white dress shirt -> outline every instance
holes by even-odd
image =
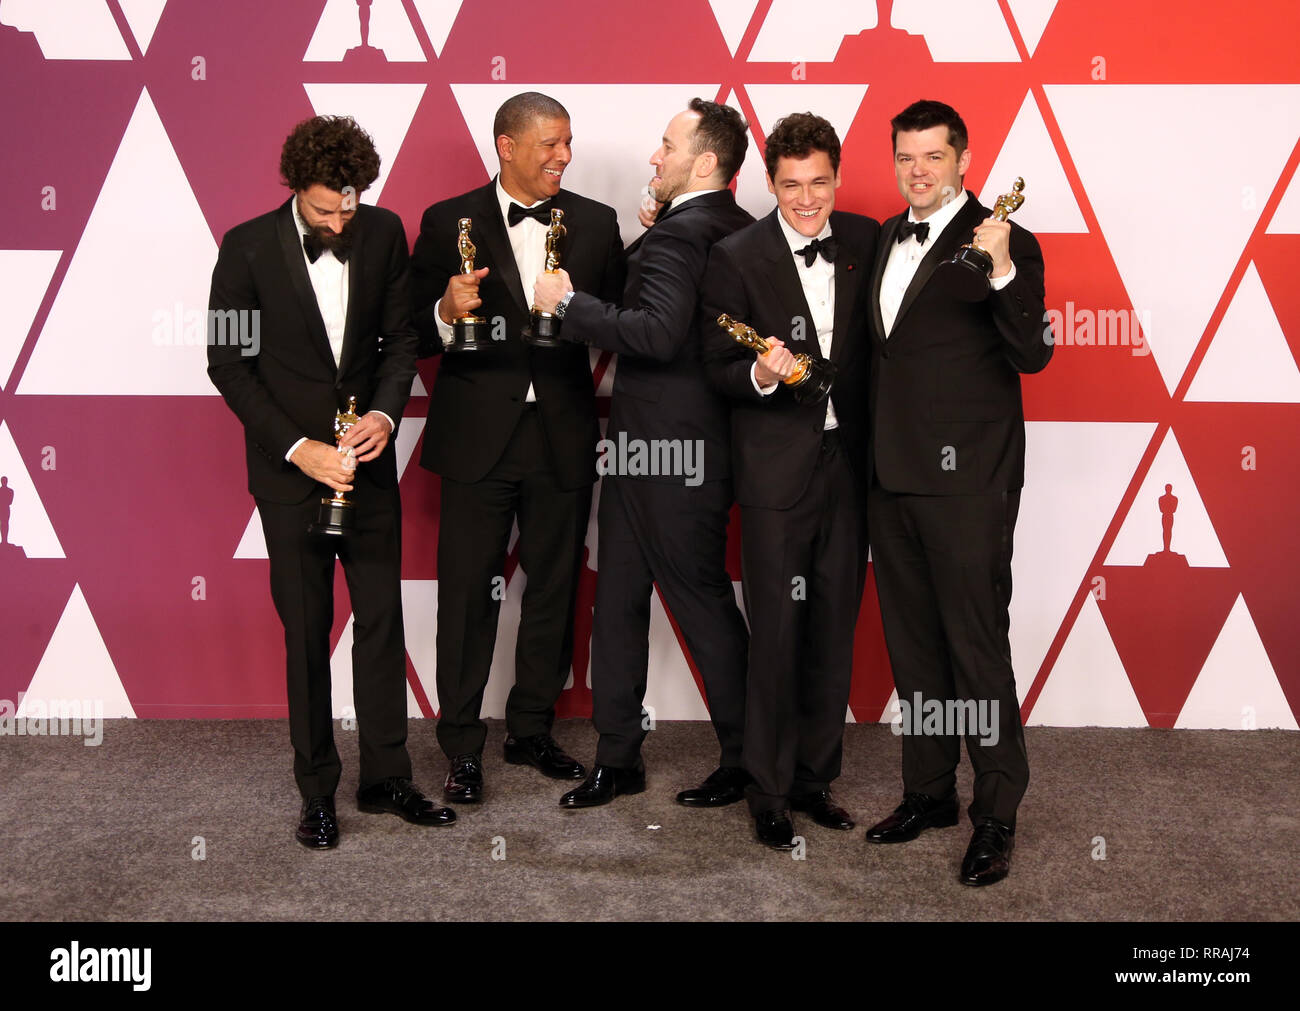
[[[519,203],[504,190],[498,174],[495,187],[503,225],[506,229],[518,271],[524,304],[531,304],[531,295],[535,281],[545,266],[545,238],[547,226],[533,218],[525,218],[513,227],[509,226],[508,210],[511,203]],[[439,334],[445,346],[453,340],[454,333],[451,325],[446,323],[435,313]],[[537,397],[531,381],[524,402],[536,402]],[[526,205],[526,209],[544,202],[545,200]]]
[[[823,357],[829,360],[832,346],[835,303],[834,265],[819,254],[810,265],[806,264],[804,255],[795,253],[811,243],[814,239],[803,235],[789,225],[778,210],[777,218],[794,260],[807,305],[811,314],[816,337]],[[828,397],[824,431],[839,427],[832,400]],[[776,390],[776,383],[764,387],[758,385],[752,366],[751,378],[757,390],[766,397]],[[829,220],[816,238],[823,241],[832,235]],[[798,343],[782,338],[792,353],[799,353]]]
[[[325,329],[336,368],[340,364],[346,325],[349,291],[349,265],[339,260],[331,250],[324,250],[313,264],[308,257],[300,239],[299,245]],[[300,237],[309,235],[311,230],[299,213],[297,194],[290,200],[293,216]],[[304,436],[295,442],[285,455],[286,461],[291,461],[292,455],[307,438]],[[395,429],[393,419],[383,412],[375,411],[388,422],[390,433]]]
[[[880,296],[880,307],[886,338],[891,333],[904,297],[924,256],[934,248],[933,244],[970,198],[964,189],[960,195],[925,219],[929,226],[929,232],[925,244],[919,243],[914,233],[901,243],[893,241],[882,277]],[[1015,276],[1014,263],[1009,273],[999,278],[989,280],[992,290],[1002,290]],[[917,222],[913,211],[909,209],[906,221]]]

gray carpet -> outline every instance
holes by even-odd
[[[1300,920],[1296,865],[1300,823],[1300,734],[1275,731],[1233,732],[1030,728],[1027,735],[1033,779],[1021,812],[1011,877],[987,889],[963,889],[955,879],[970,825],[925,833],[912,844],[884,847],[865,844],[862,829],[891,810],[899,798],[899,741],[885,725],[848,726],[837,798],[860,822],[852,834],[825,830],[796,814],[796,829],[807,841],[802,862],[756,844],[744,805],[709,811],[684,810],[671,799],[715,767],[717,744],[707,723],[660,724],[646,742],[649,789],[603,808],[567,813],[555,805],[566,786],[500,760],[503,724],[491,724],[486,762],[487,799],[449,828],[420,829],[391,816],[356,812],[356,733],[337,731],[345,769],[337,800],[343,840],[334,852],[308,853],[291,840],[298,809],[285,721],[109,721],[100,747],[85,747],[79,738],[0,737],[0,861],[8,880],[0,895],[0,920],[271,920],[303,918],[469,920]],[[435,795],[446,770],[429,721],[411,721],[410,742],[418,786]],[[589,763],[596,737],[588,720],[559,723],[555,735],[575,757]],[[959,786],[964,804],[970,797],[970,767],[964,759]],[[192,859],[195,836],[203,837],[207,859]]]

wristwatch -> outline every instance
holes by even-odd
[[[565,293],[558,302],[555,308],[553,315],[558,319],[563,319],[567,310],[567,306],[574,296],[575,292],[571,290]]]

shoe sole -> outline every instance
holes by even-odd
[[[712,808],[719,808],[738,803],[744,799],[743,795],[734,798],[725,800],[708,802],[692,800],[684,800],[679,797],[675,798],[675,802],[682,806],[690,808],[699,808],[703,809]]]
[[[866,834],[866,841],[874,844],[883,845],[899,844],[914,841],[922,832],[932,828],[946,828],[955,826],[959,823],[960,817],[959,811],[950,816],[946,815],[937,820],[930,821],[919,827],[915,833],[904,837],[888,838],[873,838],[870,834]]]
[[[358,803],[358,810],[363,813],[374,814],[392,814],[411,824],[421,827],[445,827],[457,823],[455,818],[448,821],[432,822],[423,822],[411,819],[401,812],[390,808],[371,804],[364,804]]]
[[[603,806],[607,805],[620,796],[626,796],[638,794],[644,792],[646,787],[643,781],[639,786],[627,789],[616,789],[609,799],[593,803],[565,803],[562,798],[558,806],[565,810],[580,810]]]
[[[294,839],[301,846],[311,851],[322,851],[337,848],[338,842],[337,838],[324,844],[320,844],[316,842],[303,840],[295,834]]]
[[[483,798],[481,794],[471,797],[455,796],[451,795],[444,791],[442,794],[442,798],[446,804],[467,805],[475,805],[481,803]]]
[[[585,768],[579,766],[576,775],[567,773],[561,774],[549,772],[541,766],[530,757],[516,755],[507,751],[504,755],[504,759],[507,764],[529,766],[534,768],[549,778],[562,781],[584,779],[587,775]]]

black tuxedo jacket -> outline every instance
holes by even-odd
[[[584,293],[576,293],[566,311],[562,329],[566,338],[618,353],[607,439],[617,440],[622,432],[628,439],[701,440],[703,447],[703,480],[718,480],[729,476],[728,404],[708,385],[702,368],[698,327],[698,296],[710,249],[717,240],[753,222],[752,216],[738,206],[730,190],[723,189],[695,197],[668,211],[629,249],[628,277],[621,308]],[[681,484],[682,476],[662,475],[643,479]]]
[[[885,340],[879,297],[884,268],[906,212],[888,220],[883,228],[871,286],[872,355],[871,408],[874,465],[879,483],[890,492],[932,495],[966,495],[1013,490],[1023,487],[1025,437],[1019,373],[1039,372],[1051,358],[1053,346],[1044,339],[1044,264],[1039,246],[1033,234],[1011,222],[1010,254],[1017,275],[1010,284],[977,303],[965,303],[945,294],[934,270],[973,237],[974,227],[991,214],[972,197],[931,244],[906,292],[890,336]]]
[[[792,352],[823,358],[794,258],[774,212],[716,244],[711,254],[702,290],[700,323],[706,373],[712,385],[732,401],[731,421],[732,455],[737,500],[744,506],[787,509],[804,494],[820,456],[827,402],[799,405],[784,383],[767,398],[757,392],[750,377],[755,353],[736,343],[715,321],[724,312],[754,328],[761,336],[781,338]],[[840,248],[835,263],[835,311],[830,359],[837,369],[830,396],[854,471],[864,486],[869,467],[867,396],[870,361],[868,315],[869,274],[880,228],[872,218],[833,210],[829,223]],[[803,320],[803,340],[791,340],[796,320]]]
[[[352,221],[353,247],[348,262],[348,308],[340,365],[336,367],[307,269],[290,199],[276,210],[234,227],[224,236],[213,273],[209,311],[248,310],[259,311],[259,353],[245,356],[237,343],[215,345],[209,332],[208,375],[245,428],[249,490],[255,497],[282,504],[299,503],[321,487],[283,456],[303,436],[332,445],[334,414],[356,395],[360,416],[371,410],[383,411],[398,425],[415,376],[416,335],[409,318],[408,251],[400,218],[389,210],[360,204]],[[395,441],[393,437],[377,459],[358,465],[357,480],[385,488],[397,484]]]
[[[437,328],[437,305],[461,263],[456,242],[458,219],[472,218],[471,236],[477,248],[475,266],[491,268],[479,287],[482,304],[475,312],[488,320],[503,339],[480,351],[444,355],[431,395],[421,458],[421,466],[462,483],[481,481],[500,458],[524,408],[528,386],[532,382],[557,478],[562,489],[573,490],[595,481],[598,428],[589,352],[581,345],[544,349],[527,346],[519,336],[528,325],[534,278],[520,278],[498,201],[495,179],[483,187],[433,205],[425,211],[413,253],[411,292],[422,357],[443,352]],[[576,289],[616,302],[622,294],[626,271],[625,255],[613,208],[561,189],[551,206],[564,211],[567,234],[561,250],[561,266],[568,272]]]

